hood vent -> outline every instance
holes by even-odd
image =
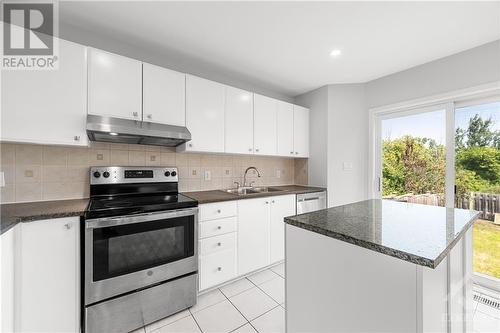
[[[186,127],[169,125],[124,119],[94,115],[87,115],[87,135],[91,141],[96,141],[118,143],[154,145],[170,147],[174,147],[191,140],[191,134]]]

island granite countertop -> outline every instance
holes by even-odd
[[[414,204],[387,200],[373,199],[285,218],[285,223],[362,247],[407,261],[415,264],[432,268],[436,268],[443,259],[471,226],[479,215],[478,211]]]

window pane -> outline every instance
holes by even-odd
[[[490,103],[470,106],[457,109],[455,113],[455,145],[456,159],[455,163],[456,183],[455,203],[456,207],[481,211],[481,216],[474,226],[474,271],[500,278],[500,220],[499,211],[500,197],[500,102]]]
[[[445,202],[445,180],[446,152],[445,145],[446,139],[445,110],[428,112],[382,120],[382,196],[386,199],[416,203],[444,206]]]

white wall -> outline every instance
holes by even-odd
[[[365,84],[339,84],[328,86],[328,172],[329,206],[335,206],[367,199],[368,171],[367,167],[368,157],[368,119],[365,98]],[[353,166],[351,170],[344,170],[344,162]]]
[[[496,41],[418,66],[368,82],[366,86],[367,104],[369,108],[396,103],[452,91],[494,82],[500,80],[500,41]]]
[[[166,48],[159,51],[157,45],[150,45],[145,41],[140,45],[136,44],[132,45],[123,40],[119,40],[114,38],[111,31],[104,31],[99,35],[84,30],[80,28],[76,28],[68,24],[61,24],[59,27],[59,36],[63,39],[69,40],[80,44],[97,48],[110,52],[119,54],[142,61],[178,71],[198,76],[242,89],[258,93],[267,96],[293,103],[294,98],[277,92],[270,87],[264,78],[260,81],[257,79],[248,77],[248,80],[239,79],[235,79],[235,73],[230,73],[224,68],[218,68],[199,59],[188,57],[176,50]],[[238,77],[242,77],[238,72]]]
[[[308,171],[308,184],[314,186],[327,187],[327,151],[328,119],[328,85],[296,97],[295,103],[301,105],[308,107],[310,110],[310,141]]]
[[[310,147],[309,170],[309,181],[310,185],[326,186],[328,190],[328,203],[329,207],[367,199],[367,160],[368,120],[365,99],[365,84],[341,84],[325,86],[295,98],[295,103],[310,108]],[[344,170],[343,166],[344,162],[352,165],[352,170]]]

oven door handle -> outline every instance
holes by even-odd
[[[147,213],[134,215],[130,215],[114,217],[110,217],[86,220],[85,223],[87,229],[94,229],[129,224],[147,222],[157,221],[163,219],[187,216],[193,215],[197,216],[198,210],[197,206],[192,208],[175,210]]]

